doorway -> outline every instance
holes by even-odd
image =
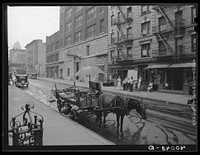
[[[173,80],[173,86],[174,90],[182,90],[183,88],[183,69],[173,69],[173,77],[174,75]]]

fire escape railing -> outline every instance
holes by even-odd
[[[132,34],[127,34],[125,35],[122,30],[121,28],[121,24],[126,23],[130,24],[132,21],[132,14],[127,12],[127,15],[125,15],[125,14],[122,10],[120,6],[117,6],[117,7],[121,14],[121,16],[118,16],[120,17],[114,19],[113,25],[116,25],[117,26],[119,31],[121,35],[120,36],[115,44],[116,44],[116,50],[118,51],[118,55],[113,60],[118,62],[122,60],[127,60],[131,57],[130,56],[126,56],[128,55],[126,54],[122,51],[122,44],[124,43],[128,43],[132,41],[133,39]],[[120,18],[121,17],[123,18]]]
[[[161,39],[159,40],[162,41],[166,48],[172,55],[172,56],[174,59],[175,60],[177,59],[177,55],[176,53],[170,45],[168,44],[167,39],[166,40],[162,34],[165,31],[162,31],[164,30],[160,31],[160,27],[158,26],[154,26],[152,29],[152,31],[155,35],[156,33],[157,38]],[[174,30],[175,28],[174,24],[170,19],[162,8],[161,6],[155,6],[152,8],[156,10],[156,11],[161,13],[166,20],[167,22],[168,30]]]

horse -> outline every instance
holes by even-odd
[[[147,119],[146,112],[146,108],[143,103],[142,105],[141,102],[141,101],[131,98],[124,98],[120,96],[109,93],[104,93],[99,96],[98,104],[97,104],[101,110],[101,111],[97,113],[96,122],[100,121],[100,128],[102,124],[102,113],[104,114],[104,118],[103,122],[105,127],[106,125],[105,126],[106,121],[106,117],[109,111],[116,114],[117,123],[117,127],[116,131],[118,135],[119,133],[119,125],[121,134],[123,134],[123,120],[125,115],[129,115],[130,111],[133,109],[135,109],[140,115],[142,120],[143,119]],[[120,125],[119,123],[120,120]]]

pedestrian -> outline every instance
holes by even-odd
[[[138,81],[138,87],[137,85],[138,91],[140,91],[140,90],[142,79],[140,75]]]
[[[15,84],[16,78],[13,72],[12,75],[12,81],[13,87]]]
[[[153,81],[151,81],[148,86],[147,91],[150,92],[153,90]]]
[[[117,80],[118,81],[117,86],[117,90],[121,90],[122,86],[121,85],[121,80],[120,75]]]
[[[122,82],[123,90],[127,90],[127,78],[125,78]]]
[[[131,76],[130,83],[130,89],[129,87],[130,91],[131,93],[133,90],[133,84],[134,80],[133,82],[133,76]]]

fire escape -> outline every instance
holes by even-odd
[[[118,54],[119,55],[115,56],[115,60],[116,62],[120,62],[128,60],[130,57],[130,55],[125,54],[123,51],[123,45],[126,44],[131,43],[133,40],[132,36],[130,35],[132,34],[127,34],[127,37],[122,30],[122,25],[124,24],[128,24],[129,26],[132,22],[132,18],[131,13],[130,15],[127,11],[127,15],[123,12],[120,6],[117,6],[117,7],[121,14],[122,15],[117,18],[115,18],[114,25],[116,25],[120,33],[120,37],[118,39],[115,43]],[[120,18],[121,17],[123,18]]]
[[[174,49],[168,44],[167,40],[164,35],[164,34],[166,31],[167,28],[169,30],[167,31],[172,31],[174,35],[177,35],[177,32],[180,33],[179,29],[181,25],[182,26],[183,26],[181,22],[179,20],[178,22],[176,21],[174,22],[170,20],[170,19],[165,12],[163,8],[163,6],[155,6],[154,9],[158,12],[162,14],[166,21],[168,26],[164,31],[160,29],[159,24],[158,26],[154,26],[152,32],[156,35],[158,40],[163,42],[163,43],[166,48],[166,50],[170,52],[174,61],[178,61],[179,59],[179,52],[174,51]],[[156,17],[155,14],[154,17]],[[177,30],[178,28],[178,32]]]

